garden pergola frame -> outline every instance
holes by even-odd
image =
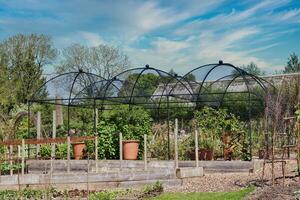
[[[252,117],[252,102],[258,101],[265,105],[265,97],[276,90],[274,86],[264,79],[249,73],[229,63],[224,63],[220,61],[217,63],[205,65],[195,68],[182,76],[155,68],[147,66],[139,68],[128,69],[109,79],[97,75],[93,73],[83,71],[62,73],[52,78],[45,82],[32,96],[28,101],[28,118],[30,115],[30,108],[34,103],[43,104],[61,105],[67,107],[67,121],[68,135],[70,130],[70,107],[76,107],[89,108],[94,110],[94,128],[96,134],[96,110],[105,111],[103,110],[121,109],[115,105],[129,105],[129,110],[133,106],[140,106],[149,109],[155,109],[159,112],[163,109],[167,109],[168,137],[168,148],[170,154],[170,132],[169,127],[170,115],[169,113],[170,109],[182,108],[199,109],[205,105],[219,108],[226,102],[234,103],[240,101],[245,101],[247,104],[249,126],[248,130],[250,147],[250,154],[252,158],[252,144],[251,125],[250,121]],[[153,93],[145,93],[148,87],[144,84],[143,80],[146,76],[155,83],[152,84],[157,87]],[[241,94],[245,98],[237,99],[231,99],[226,96]],[[28,120],[28,134],[30,131],[30,120]]]

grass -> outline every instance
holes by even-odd
[[[150,200],[240,200],[247,196],[248,194],[254,190],[254,188],[253,187],[249,187],[239,191],[229,192],[209,192],[189,193],[164,193],[161,195],[153,198]]]

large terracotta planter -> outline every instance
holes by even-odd
[[[126,160],[136,160],[138,155],[139,143],[141,143],[137,140],[124,140],[123,143],[123,159]]]
[[[264,149],[259,149],[258,154],[259,159],[269,159],[272,155],[272,151],[270,148],[269,151],[267,151]]]
[[[222,136],[224,146],[223,151],[224,160],[231,160],[232,158],[232,156],[233,152],[231,146],[230,148],[231,137],[231,133],[229,132],[224,132],[223,134],[223,138]]]
[[[213,150],[209,149],[206,149],[206,157],[205,155],[206,159],[207,160],[213,160]]]
[[[228,160],[231,161],[232,160],[232,156],[233,152],[231,148],[229,147],[225,147],[224,150],[224,160]]]
[[[208,151],[204,148],[200,148],[199,151],[199,160],[205,160],[206,158],[206,151]]]
[[[77,142],[79,143],[75,143],[71,144],[73,145],[73,150],[74,158],[75,160],[79,160],[82,159],[82,158],[84,154],[84,150],[86,146],[84,142]]]

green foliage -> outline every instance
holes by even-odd
[[[56,148],[56,157],[59,159],[67,159],[67,147],[68,147],[67,143],[61,143],[63,144],[58,144]],[[74,151],[70,151],[71,157],[73,152]]]
[[[149,134],[151,130],[151,119],[149,113],[142,108],[140,107],[134,107],[127,109],[129,108],[125,106],[121,106],[117,109],[108,113],[104,114],[104,120],[112,124],[116,124],[117,132],[122,132],[123,136],[123,139],[134,140],[138,140],[142,141],[144,133],[145,134]]]
[[[50,158],[51,156],[51,145],[49,144],[44,144],[46,145],[41,145],[40,148],[40,156],[44,158]]]
[[[265,71],[261,70],[254,62],[249,62],[251,63],[245,66],[243,66],[240,68],[244,70],[248,73],[251,74],[258,76],[265,75]]]
[[[295,115],[296,113],[297,121],[300,122],[300,109],[296,110]]]
[[[47,199],[51,199],[57,196],[58,192],[54,189],[52,188],[43,190],[39,189],[32,189],[26,188],[19,191],[15,190],[1,190],[0,193],[0,199],[11,200],[32,200]]]
[[[222,155],[223,148],[222,137],[225,132],[230,133],[231,137],[230,145],[234,150],[236,158],[237,157],[247,160],[249,159],[248,146],[248,139],[246,136],[245,128],[245,124],[236,116],[230,113],[225,109],[221,109],[217,110],[210,107],[204,107],[200,110],[195,112],[195,120],[196,124],[201,131],[200,133],[199,142],[200,146],[207,149],[211,149],[215,151],[215,153]]]
[[[133,89],[133,91],[133,96],[151,96],[156,89],[160,82],[160,77],[157,75],[149,73],[150,74],[132,74],[128,76],[123,85],[120,92],[120,95],[125,96],[131,96],[131,93]]]
[[[91,200],[113,200],[117,198],[119,193],[116,191],[102,191],[100,192],[96,192],[91,194],[89,198]]]
[[[203,192],[183,193],[178,193],[180,192],[172,193],[164,193],[161,195],[157,197],[152,198],[150,199],[157,200],[170,200],[168,199],[177,200],[187,200],[191,199],[204,200],[221,200],[225,199],[236,200],[242,200],[254,190],[254,187],[247,187],[249,188],[245,188],[239,191],[227,192]]]
[[[143,194],[142,195],[143,198],[148,198],[154,196],[156,196],[162,193],[163,192],[163,188],[162,184],[158,181],[156,183],[149,185],[148,185],[142,189]]]
[[[114,110],[110,111],[106,111],[99,116],[100,120],[99,119],[97,134],[98,132],[98,155],[100,159],[117,159],[119,156],[119,133],[121,132],[123,136],[123,140],[136,140],[143,141],[144,134],[149,134],[151,131],[151,119],[149,113],[142,108],[138,107],[127,108],[129,106],[118,106]],[[94,154],[94,142],[87,142],[87,147],[90,157]],[[142,154],[143,147],[143,143],[141,141],[140,145],[139,158],[141,158]],[[89,131],[90,135],[93,134],[93,131]]]
[[[7,39],[0,43],[0,54],[1,58],[0,71],[4,71],[0,75],[5,77],[0,77],[0,81],[4,81],[6,84],[0,86],[6,95],[0,97],[0,106],[8,111],[7,113],[16,105],[22,103],[26,103],[27,99],[46,81],[42,76],[43,67],[51,62],[56,56],[56,51],[53,47],[50,37],[44,35],[32,34],[28,35],[18,34]],[[45,91],[41,91],[39,95],[43,96]]]
[[[295,53],[294,53],[290,54],[290,55],[288,59],[287,66],[286,64],[284,71],[282,72],[287,73],[292,73],[299,72],[300,70],[300,61],[298,57]]]
[[[7,162],[4,162],[0,164],[0,170],[2,174],[8,174],[6,173],[10,172],[10,170],[16,171],[21,169],[22,165],[20,164],[11,164]]]
[[[235,133],[244,131],[244,123],[240,122],[239,118],[234,115],[230,113],[225,109],[221,109],[217,110],[210,107],[205,107],[200,110],[195,112],[195,117],[197,125],[200,129],[202,133],[208,133],[212,135],[219,136],[225,131],[231,132]]]
[[[114,159],[118,158],[119,154],[119,141],[117,125],[109,120],[110,119],[103,119],[99,122],[98,127],[98,155],[100,159]],[[94,142],[90,141],[92,142],[87,142],[87,147],[88,151],[92,157],[94,150]]]

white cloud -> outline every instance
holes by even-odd
[[[100,36],[99,34],[90,32],[82,31],[79,33],[81,34],[83,38],[86,42],[88,46],[96,46],[100,44],[103,44],[104,42]]]
[[[148,1],[129,0],[125,2],[121,0],[111,1],[101,1],[93,0],[87,1],[75,0],[71,2],[55,0],[51,1],[26,0],[21,4],[14,0],[1,3],[21,16],[16,17],[6,16],[0,19],[1,29],[0,37],[4,33],[27,33],[32,32],[43,33],[52,35],[56,45],[61,48],[74,43],[81,43],[86,45],[93,46],[104,43],[119,46],[126,51],[135,64],[142,65],[147,63],[157,66],[167,66],[167,69],[174,68],[184,71],[188,68],[207,63],[216,62],[220,59],[239,65],[246,64],[252,61],[257,63],[261,67],[270,67],[279,66],[277,58],[265,60],[257,53],[276,47],[282,43],[275,40],[285,35],[293,34],[289,25],[300,22],[300,8],[289,9],[285,8],[292,0],[237,1],[240,7],[227,8],[231,6],[224,0],[212,0],[208,1],[200,0],[174,0],[164,1],[160,0]],[[21,17],[25,13],[34,17]],[[230,11],[221,12],[226,9]]]
[[[133,63],[139,66],[143,65],[147,63],[153,66],[159,67],[169,71],[172,68],[181,73],[187,72],[188,70],[201,65],[209,63],[216,63],[220,60],[231,63],[237,66],[240,66],[254,61],[259,67],[266,68],[277,68],[280,66],[273,60],[265,60],[252,55],[256,52],[271,48],[277,44],[262,46],[251,51],[237,49],[240,41],[248,39],[258,34],[260,30],[253,27],[246,28],[234,31],[228,31],[221,36],[210,31],[206,31],[197,37],[193,37],[180,41],[175,41],[159,38],[152,43],[154,47],[146,49],[141,49],[129,48],[125,50],[133,60]]]

